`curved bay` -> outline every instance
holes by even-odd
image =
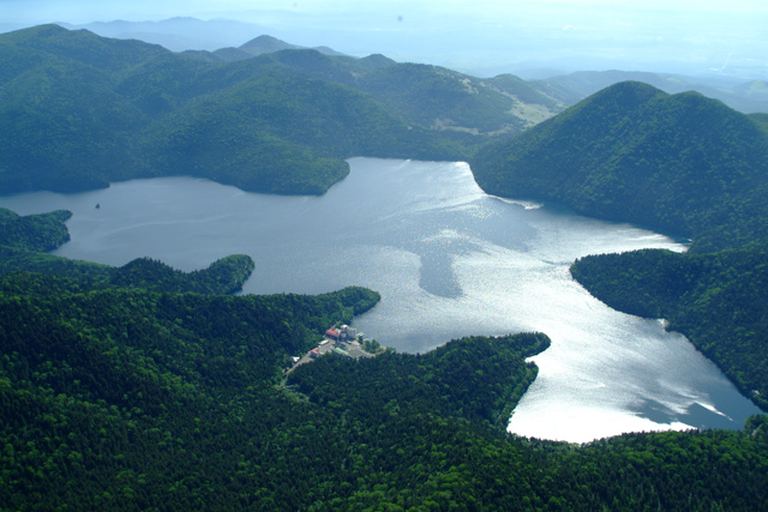
[[[194,178],[165,178],[117,183],[108,189],[69,195],[42,192],[0,198],[0,205],[24,214],[66,208],[75,212],[68,224],[73,240],[56,251],[59,255],[120,265],[140,256],[152,256],[184,270],[206,267],[213,260],[232,253],[250,254],[257,267],[244,289],[245,293],[326,292],[350,285],[364,285],[382,293],[382,303],[355,322],[367,334],[401,351],[424,352],[452,338],[473,334],[493,335],[524,330],[544,331],[553,339],[551,348],[534,358],[541,372],[512,415],[508,430],[522,435],[582,442],[627,431],[699,427],[740,428],[746,416],[759,411],[681,335],[664,331],[659,322],[622,314],[600,303],[569,277],[568,266],[578,256],[651,247],[681,251],[684,247],[663,236],[627,225],[606,223],[546,208],[535,208],[486,195],[477,186],[467,164],[353,158],[351,175],[321,197],[287,197],[247,193],[234,188]]]

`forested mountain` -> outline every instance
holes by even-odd
[[[377,294],[356,287],[316,297],[290,295],[237,297],[153,291],[112,285],[73,289],[67,277],[19,272],[0,277],[0,444],[0,510],[96,509],[359,510],[366,508],[400,510],[482,509],[486,510],[705,509],[753,510],[768,498],[768,425],[761,417],[749,421],[746,432],[667,433],[626,435],[582,447],[515,438],[503,433],[504,420],[537,372],[525,358],[547,348],[548,338],[539,334],[457,340],[425,355],[392,354],[357,361],[332,355],[296,369],[285,383],[281,373],[293,355],[307,349],[330,323],[349,320],[376,304]]]
[[[761,116],[744,116],[717,102],[692,93],[670,96],[648,85],[630,82],[612,86],[510,141],[491,144],[479,153],[473,167],[480,185],[494,193],[518,198],[533,197],[558,201],[588,215],[643,224],[671,233],[694,238],[689,254],[652,251],[586,257],[573,264],[572,275],[594,295],[616,309],[643,316],[668,318],[671,328],[682,332],[735,382],[744,393],[765,409],[768,405],[768,318],[766,314],[768,269],[765,265],[768,234],[768,134],[760,128]]]
[[[71,32],[53,24],[0,35],[0,193],[45,189],[71,191],[105,186],[111,181],[140,177],[183,174],[205,177],[253,191],[295,194],[319,194],[349,173],[345,158],[356,155],[438,159],[462,159],[478,144],[498,134],[514,132],[561,109],[560,104],[514,78],[485,81],[433,66],[400,64],[380,56],[357,59],[322,54],[314,50],[287,50],[232,62],[207,52],[173,53],[161,47],[132,40],[110,40],[82,30]]]
[[[264,54],[287,50],[293,50],[308,49],[305,47],[295,45],[265,34],[252,39],[235,48],[222,48],[213,52],[218,56],[220,56],[226,60],[240,60]],[[323,54],[331,56],[343,56],[344,54],[327,47],[319,46],[311,49]],[[236,49],[236,52],[231,51]]]
[[[768,236],[768,203],[764,199],[768,190],[768,137],[753,120],[715,101],[694,93],[668,95],[646,84],[625,82],[610,87],[513,139],[495,142],[480,151],[471,163],[479,184],[488,192],[506,196],[552,200],[566,205],[581,213],[613,220],[634,222],[680,236],[693,237],[696,250],[722,248]]]

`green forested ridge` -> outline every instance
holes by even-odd
[[[530,100],[536,104],[537,117],[549,115],[562,106],[519,80],[484,81],[439,67],[399,63],[374,57],[365,59],[324,55],[314,50],[289,50],[231,62],[206,52],[173,53],[153,44],[103,38],[84,30],[69,31],[53,24],[0,34],[0,194],[42,189],[73,191],[106,186],[110,181],[162,175],[198,175],[253,191],[293,194],[320,194],[349,173],[345,158],[356,155],[432,159],[463,159],[478,144],[497,133],[517,131],[531,121],[522,113]]]
[[[353,402],[367,405],[372,410],[371,415],[395,415],[401,401],[408,401],[409,405],[424,411],[433,410],[443,415],[455,415],[472,420],[483,420],[496,425],[501,429],[505,428],[512,408],[536,376],[536,365],[524,362],[524,357],[538,353],[549,347],[549,341],[545,335],[533,333],[496,338],[475,337],[455,340],[426,354],[414,356],[388,352],[374,359],[363,359],[349,369],[342,357],[325,358],[291,376],[288,382],[314,402],[333,407],[339,396],[344,396],[347,403]]]
[[[24,271],[51,276],[57,276],[62,279],[56,284],[66,287],[69,291],[119,286],[169,292],[188,292],[218,294],[227,294],[239,291],[254,269],[254,261],[248,255],[232,255],[215,261],[207,268],[186,273],[175,269],[161,262],[147,258],[138,258],[121,267],[113,267],[91,262],[67,259],[53,255],[0,245],[0,275],[12,274]]]
[[[675,234],[694,238],[694,250],[720,249],[768,236],[768,203],[764,199],[768,190],[768,136],[747,116],[730,109],[718,101],[693,93],[668,95],[650,86],[635,82],[625,82],[605,89],[555,117],[510,140],[495,142],[482,149],[471,162],[479,184],[487,191],[499,195],[557,201],[585,214],[613,220],[633,222]]]

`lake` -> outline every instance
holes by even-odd
[[[63,256],[120,265],[140,256],[152,256],[183,270],[203,268],[218,258],[235,253],[249,254],[257,265],[243,293],[326,292],[355,284],[378,290],[383,298],[377,307],[354,321],[359,330],[400,351],[422,352],[464,335],[497,335],[521,331],[543,331],[553,340],[551,348],[533,358],[541,371],[515,411],[507,428],[520,435],[580,442],[629,431],[717,427],[741,428],[746,417],[760,411],[681,335],[664,331],[660,322],[622,314],[597,301],[569,276],[568,266],[576,258],[590,254],[656,247],[682,252],[685,247],[666,237],[628,225],[603,222],[555,209],[488,196],[477,185],[467,164],[352,158],[350,176],[321,197],[259,195],[195,178],[165,178],[115,183],[108,189],[67,195],[44,192],[0,197],[0,205],[25,214],[64,208],[75,213],[68,223],[72,239],[55,253]]]

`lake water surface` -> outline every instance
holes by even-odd
[[[665,332],[659,322],[616,312],[590,296],[567,272],[571,261],[584,255],[652,247],[683,251],[684,247],[663,236],[630,226],[603,222],[545,208],[535,208],[487,195],[477,186],[467,164],[353,158],[351,175],[322,197],[286,197],[249,193],[196,178],[165,178],[118,183],[105,190],[68,195],[43,192],[0,198],[0,205],[25,214],[65,208],[75,213],[68,224],[73,239],[55,253],[64,256],[120,265],[140,256],[153,256],[185,271],[205,267],[215,259],[234,253],[250,254],[257,265],[244,293],[302,292],[319,294],[349,285],[364,285],[382,293],[382,303],[354,323],[367,334],[400,351],[424,352],[456,337],[475,334],[497,335],[520,331],[544,331],[552,340],[551,348],[534,358],[540,373],[510,419],[509,431],[523,435],[580,442],[629,431],[698,427],[740,428],[746,416],[759,412],[732,384],[681,335]]]

